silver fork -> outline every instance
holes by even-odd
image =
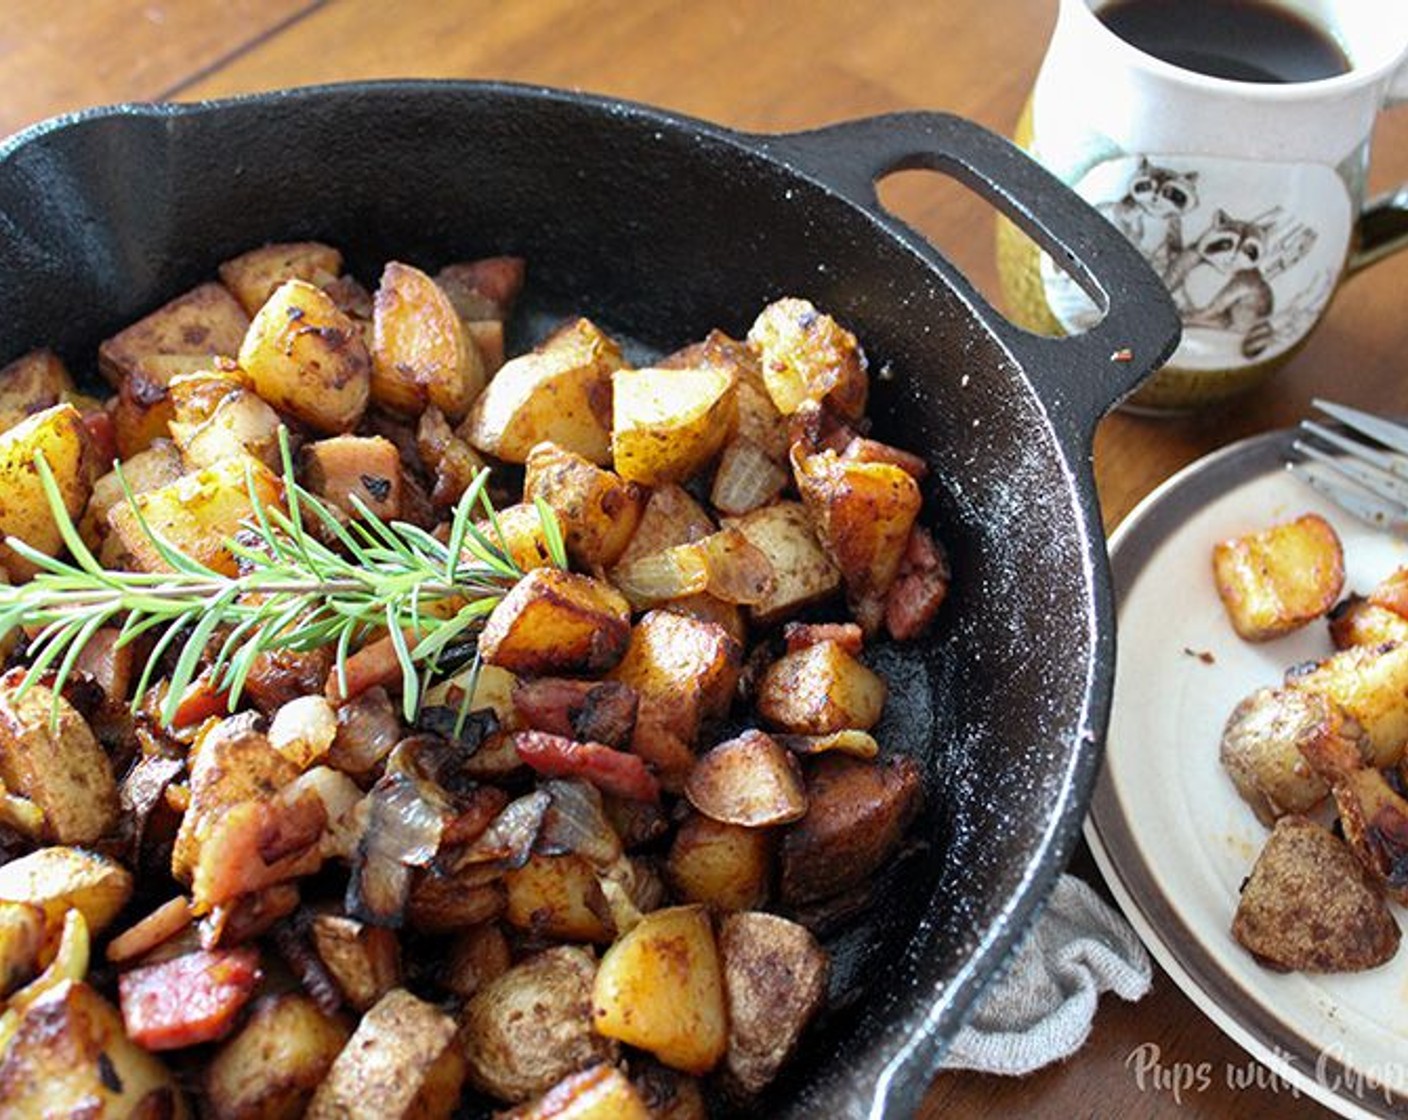
[[[1340,426],[1333,428],[1313,419],[1304,420],[1299,427],[1304,436],[1291,445],[1302,458],[1287,464],[1292,473],[1349,513],[1373,525],[1399,535],[1408,536],[1408,426],[1391,422],[1371,413],[1316,398],[1311,404]]]

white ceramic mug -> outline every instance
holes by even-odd
[[[1333,77],[1289,84],[1233,81],[1174,66],[1134,47],[1101,22],[1097,14],[1109,0],[1061,0],[1056,27],[1016,140],[1127,234],[1166,282],[1184,318],[1184,339],[1169,365],[1130,402],[1153,411],[1179,411],[1228,397],[1261,381],[1288,358],[1319,320],[1335,288],[1348,273],[1408,242],[1408,188],[1365,205],[1370,136],[1379,110],[1408,96],[1408,0],[1275,0],[1273,5],[1308,20],[1342,48],[1350,69]],[[1076,284],[1008,227],[999,233],[999,264],[1012,316],[1035,330],[1076,332],[1091,324],[1099,313]]]

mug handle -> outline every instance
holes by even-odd
[[[1404,184],[1367,201],[1357,222],[1358,244],[1346,265],[1346,275],[1351,275],[1408,246],[1408,184]],[[1390,82],[1385,103],[1386,108],[1408,105],[1408,60],[1405,60]]]

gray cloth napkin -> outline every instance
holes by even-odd
[[[1022,1076],[1073,1054],[1088,1038],[1100,993],[1110,990],[1127,1001],[1137,1001],[1149,991],[1152,975],[1149,957],[1129,924],[1082,881],[1068,874],[1059,880],[1043,913],[1009,962],[1004,973],[984,993],[973,1016],[954,1041],[942,1067]]]

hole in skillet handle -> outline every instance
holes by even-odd
[[[1009,141],[966,119],[943,113],[905,112],[847,122],[808,132],[757,138],[760,148],[870,213],[876,222],[931,263],[1019,363],[1049,413],[1064,446],[1071,451],[1087,448],[1097,421],[1161,367],[1178,343],[1182,326],[1170,295],[1136,248],[1080,197]],[[1048,253],[1097,306],[1103,318],[1081,334],[1057,338],[1034,335],[1006,318],[919,232],[884,209],[875,184],[893,173],[914,170],[938,172],[951,178],[996,209]]]

